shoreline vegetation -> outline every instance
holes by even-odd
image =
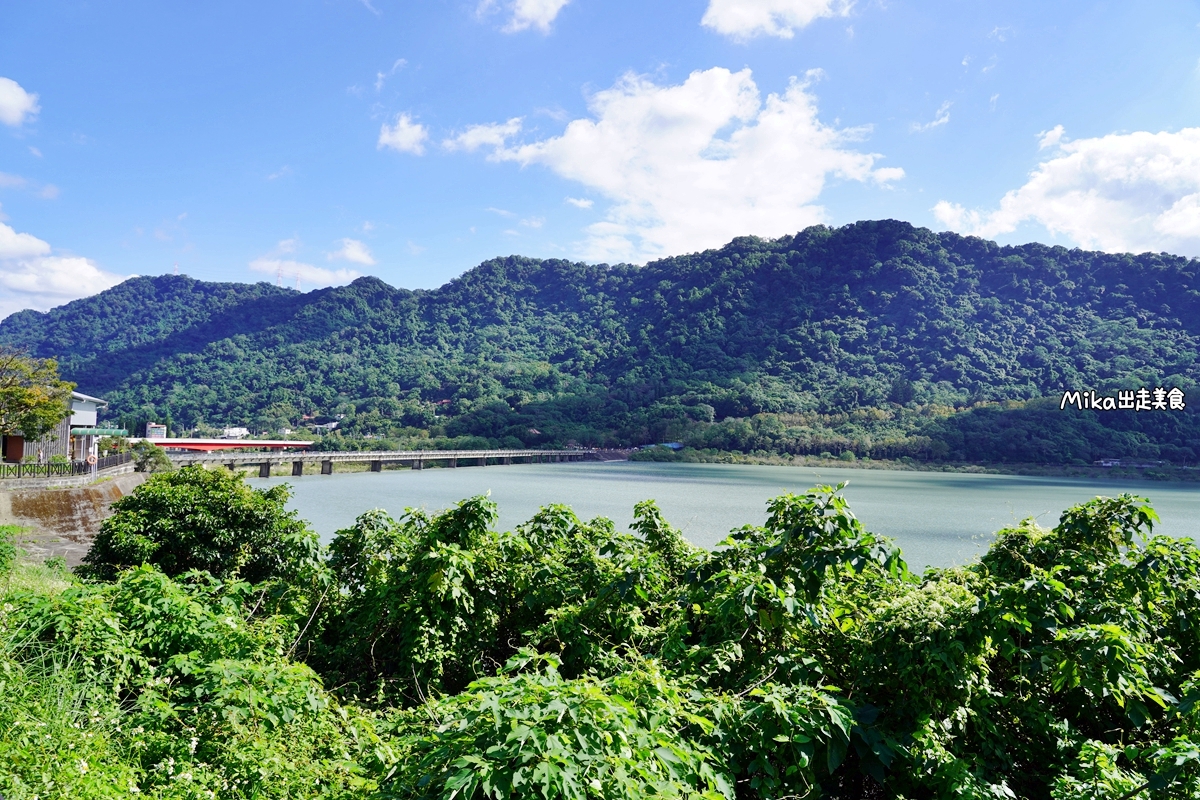
[[[1145,497],[1099,498],[1065,510],[1053,529],[1028,520],[1000,532],[986,554],[966,566],[911,573],[895,543],[867,531],[831,485],[771,499],[765,526],[740,528],[713,552],[691,546],[650,501],[636,504],[632,535],[618,532],[607,519],[579,520],[566,505],[550,505],[511,531],[496,531],[497,507],[485,497],[468,498],[441,513],[367,511],[323,548],[307,524],[286,509],[287,486],[256,489],[228,470],[195,466],[154,474],[115,506],[76,575],[60,561],[32,564],[13,547],[13,529],[0,529],[0,789],[5,800],[74,798],[428,800],[771,800],[945,797],[1080,800],[1200,796],[1200,550],[1196,542],[1153,534],[1156,516]]]
[[[630,460],[647,462],[737,464],[937,472],[1018,475],[1036,477],[1057,477],[1123,481],[1135,480],[1153,482],[1200,482],[1200,469],[1166,464],[1146,467],[1040,464],[1036,463],[999,463],[929,462],[910,459],[895,459],[849,458],[829,456],[794,456],[769,453],[746,453],[685,448],[675,451],[659,446],[652,449],[631,452]]]

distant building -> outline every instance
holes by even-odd
[[[81,460],[94,453],[97,437],[107,435],[126,435],[125,430],[97,428],[98,412],[109,405],[105,400],[72,391],[70,403],[71,413],[52,430],[39,440],[30,442],[22,436],[3,436],[0,440],[0,449],[6,462],[18,462],[27,457],[35,461],[44,462],[55,456],[61,456],[75,460]]]
[[[167,438],[167,429],[166,425],[155,423],[147,423],[146,430],[146,438],[153,439],[163,439]]]
[[[222,438],[229,439],[239,439],[248,437],[250,435],[250,431],[244,427],[229,427],[223,429]]]

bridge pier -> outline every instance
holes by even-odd
[[[237,463],[232,461],[227,463],[227,467],[231,472],[237,470]]]
[[[512,458],[508,456],[504,456],[502,460],[504,465],[511,465],[513,462]]]
[[[333,464],[332,460],[326,460],[321,462],[321,475],[331,475],[333,472]]]
[[[449,459],[449,467],[454,468],[458,467],[457,466],[457,458],[453,458]]]
[[[302,461],[293,461],[292,466],[292,476],[302,476],[303,472],[304,462]]]
[[[370,462],[370,472],[381,472],[383,464],[382,460],[374,460]]]
[[[259,478],[269,478],[271,474],[271,466],[272,466],[270,462],[264,462],[259,464]]]

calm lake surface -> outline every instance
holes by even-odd
[[[815,485],[849,481],[845,494],[854,512],[869,530],[897,539],[912,569],[966,563],[987,548],[996,530],[1033,516],[1044,526],[1053,526],[1065,508],[1099,495],[1113,496],[1125,491],[1148,497],[1163,521],[1155,532],[1200,539],[1200,489],[1197,485],[899,471],[698,464],[662,464],[638,462],[576,463],[407,470],[248,480],[254,486],[290,483],[295,493],[289,505],[313,525],[325,542],[367,509],[382,508],[398,517],[407,506],[439,511],[466,497],[489,492],[500,508],[499,529],[506,530],[530,518],[541,506],[553,503],[569,504],[580,518],[610,517],[622,531],[628,528],[635,502],[654,498],[668,520],[696,544],[711,548],[737,526],[765,523],[767,500],[787,491],[799,492]]]

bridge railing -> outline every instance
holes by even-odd
[[[230,450],[207,453],[169,453],[172,462],[178,464],[201,463],[237,463],[241,464],[303,462],[381,462],[385,463],[438,461],[549,458],[574,460],[597,452],[592,449],[556,450],[530,449],[379,451],[335,451],[235,452]]]

